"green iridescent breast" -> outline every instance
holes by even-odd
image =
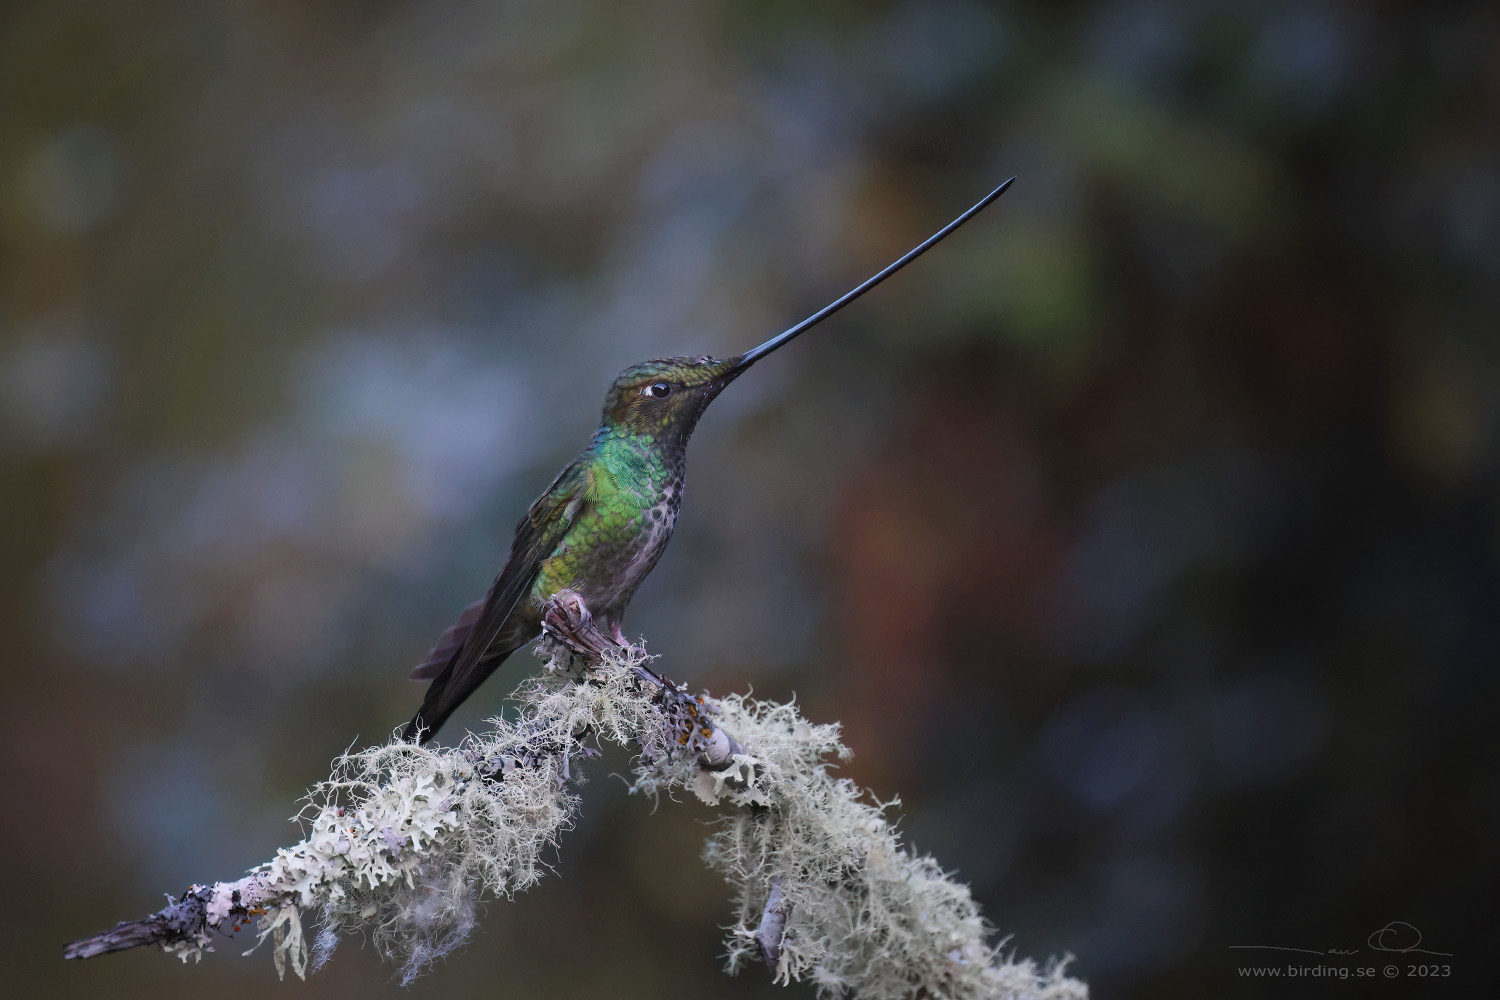
[[[649,440],[626,434],[602,434],[590,450],[591,484],[574,524],[550,557],[543,559],[531,598],[539,604],[562,588],[576,589],[595,612],[606,616],[620,612],[658,559],[674,527],[681,494],[680,470],[671,469]]]

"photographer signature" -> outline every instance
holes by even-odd
[[[1452,953],[1431,950],[1420,947],[1424,938],[1420,931],[1412,924],[1402,921],[1391,921],[1370,934],[1367,940],[1367,949],[1378,952],[1452,957]],[[1317,955],[1337,955],[1344,956],[1358,954],[1362,949],[1348,949],[1330,948],[1325,950],[1267,945],[1231,945],[1230,950],[1267,950]]]

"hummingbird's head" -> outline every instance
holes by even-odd
[[[629,433],[657,437],[671,433],[688,436],[707,405],[739,374],[738,359],[721,360],[709,357],[675,357],[644,362],[629,367],[616,378],[606,397],[603,416],[604,427]]]

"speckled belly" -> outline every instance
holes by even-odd
[[[656,564],[671,537],[681,497],[675,490],[648,509],[624,507],[584,514],[567,534],[553,556],[543,561],[530,598],[538,608],[556,591],[569,587],[580,594],[595,616],[612,623],[618,620],[640,584]]]

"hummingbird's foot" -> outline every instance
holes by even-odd
[[[558,640],[575,654],[598,661],[610,651],[611,639],[602,633],[582,597],[570,589],[564,589],[554,594],[544,609],[542,625],[544,633]]]
[[[631,645],[623,633],[620,622],[616,621],[611,624],[610,629],[610,636],[623,648],[627,648]]]

